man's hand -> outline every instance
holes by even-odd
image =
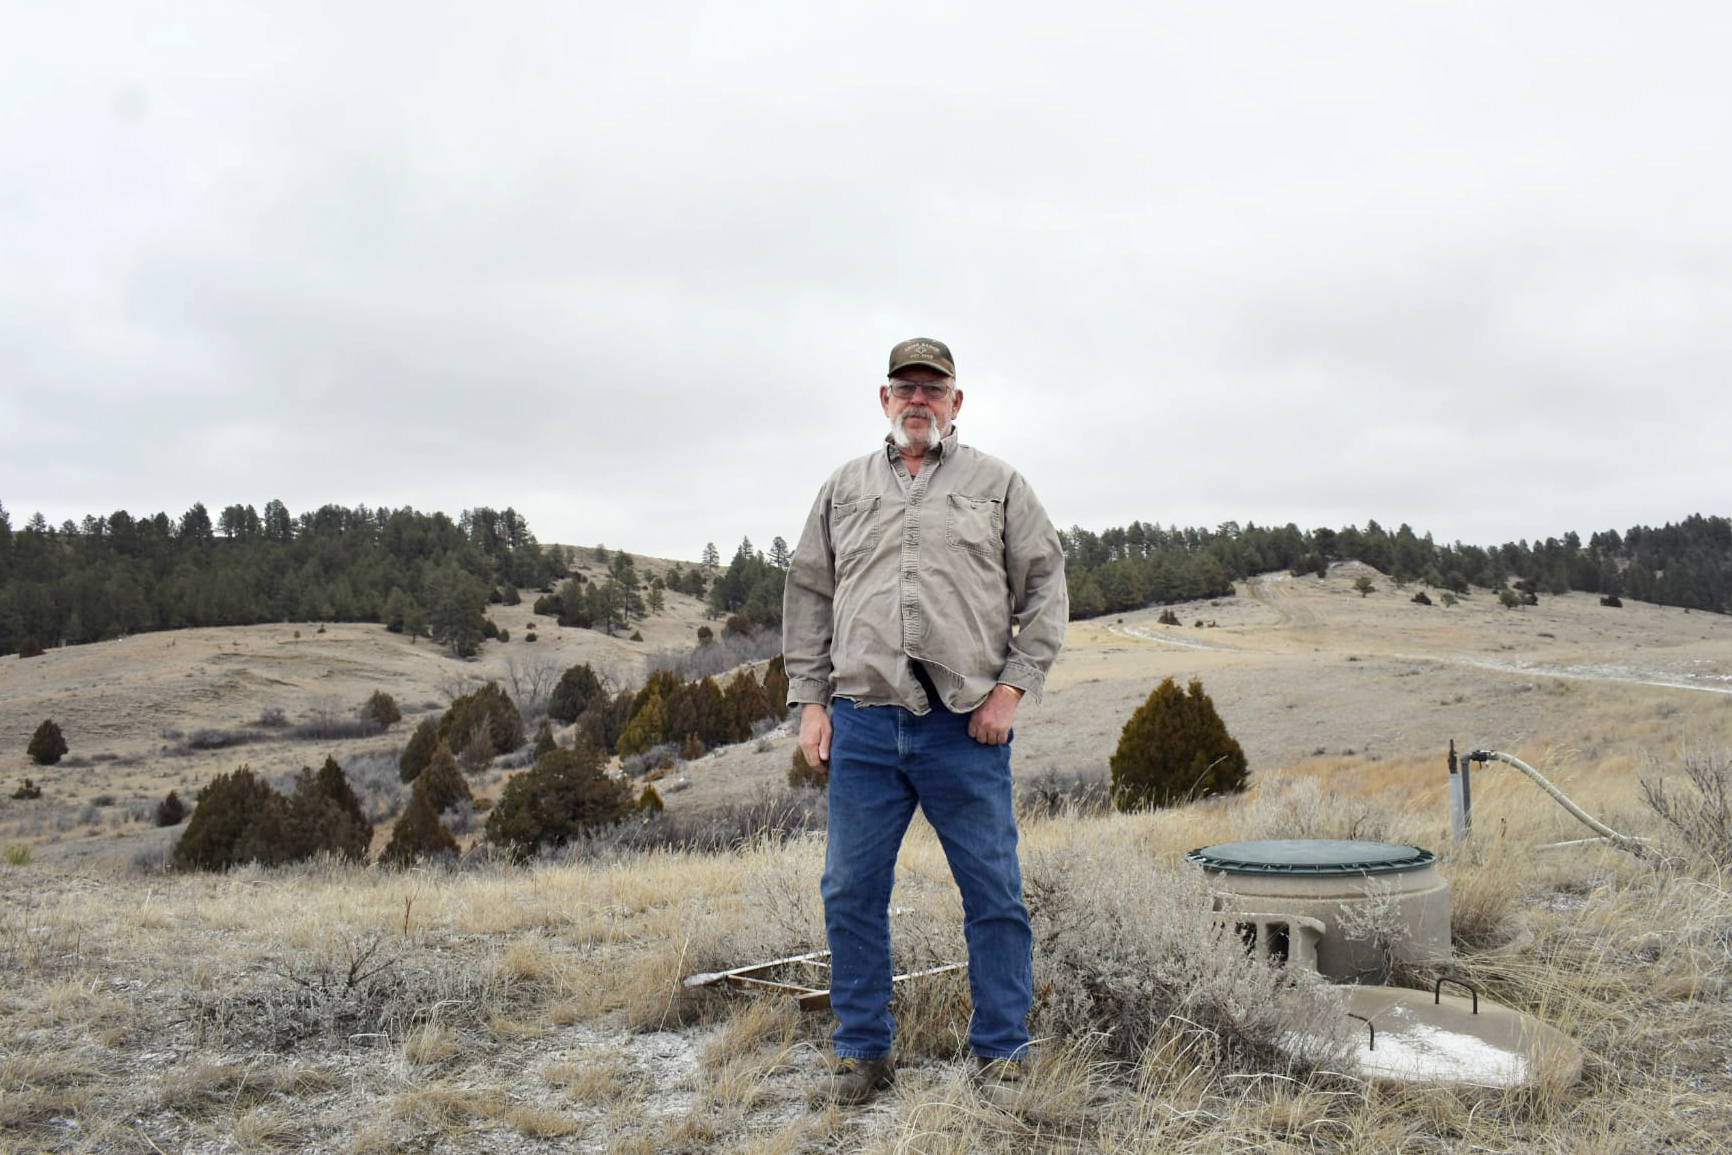
[[[799,736],[799,745],[809,766],[819,770],[829,759],[832,727],[828,713],[824,707],[806,702],[802,705]]]
[[[969,736],[978,742],[988,745],[1001,745],[1009,742],[1017,706],[1023,694],[1022,689],[1003,683],[997,683],[981,705],[974,710],[970,717],[968,729]]]

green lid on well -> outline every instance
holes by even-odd
[[[1357,840],[1314,839],[1272,839],[1222,843],[1187,852],[1185,859],[1212,870],[1241,874],[1341,875],[1396,873],[1428,867],[1436,860],[1432,852],[1409,845]]]

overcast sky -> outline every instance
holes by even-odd
[[[1732,512],[1732,5],[1701,3],[792,3],[103,2],[0,0],[0,498],[14,521],[232,504],[517,507],[541,539],[695,559],[706,541],[793,539],[824,475],[883,436],[876,393],[892,343],[916,334],[950,342],[965,395],[961,437],[1021,468],[1060,526],[1385,523],[1479,545]]]

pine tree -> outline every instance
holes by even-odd
[[[51,719],[46,719],[36,729],[26,748],[26,752],[33,762],[39,765],[55,765],[67,753],[69,748],[60,727]]]
[[[576,721],[592,702],[604,697],[604,691],[592,667],[587,662],[567,668],[549,698],[548,713],[551,717],[568,724]]]
[[[436,814],[441,814],[463,801],[473,801],[473,794],[455,756],[445,746],[438,746],[427,767],[416,780],[416,786],[424,795]]]
[[[391,695],[382,690],[375,690],[360,710],[362,717],[372,721],[382,729],[386,728],[402,720],[401,710]]]
[[[1193,679],[1183,693],[1170,676],[1161,682],[1125,724],[1117,749],[1110,761],[1114,805],[1122,811],[1160,808],[1212,795],[1243,792],[1248,782],[1248,765],[1240,744],[1232,738],[1199,680]]]
[[[327,852],[351,861],[364,861],[371,846],[372,828],[340,765],[329,755],[318,773],[306,767],[297,776],[294,789],[287,802],[281,861],[299,861]]]
[[[478,651],[484,636],[485,625],[482,608],[486,603],[486,588],[475,578],[454,564],[450,563],[432,579],[432,608],[430,619],[433,639],[436,643],[448,646],[455,657],[471,657]]]
[[[509,695],[495,682],[490,682],[480,689],[454,699],[439,723],[439,736],[454,753],[463,751],[484,721],[490,726],[489,738],[493,754],[508,753],[524,743],[523,718]]]
[[[182,870],[223,870],[252,861],[271,866],[284,860],[286,803],[280,794],[244,765],[231,773],[218,775],[198,793],[195,809],[172,853],[175,866]]]
[[[399,778],[406,783],[411,782],[425,770],[437,748],[444,748],[440,738],[438,724],[434,718],[428,717],[421,721],[405,746],[399,760]]]
[[[781,719],[786,714],[789,683],[785,670],[784,656],[778,653],[768,664],[764,680],[764,691],[771,717]]]
[[[184,820],[186,811],[177,791],[171,790],[155,809],[155,822],[158,827],[168,827],[177,825]]]
[[[634,711],[616,744],[616,752],[623,757],[639,753],[667,740],[667,709],[659,693],[654,693]]]
[[[571,749],[560,748],[540,758],[532,769],[511,779],[486,820],[487,841],[508,849],[519,858],[531,856],[546,846],[563,845],[592,828],[618,822],[630,812],[633,804],[630,787],[606,774],[600,755],[586,745]]]
[[[769,700],[756,677],[749,668],[742,668],[729,683],[726,691],[727,709],[732,725],[733,741],[744,741],[750,737],[754,724],[761,719],[771,716],[772,712]],[[776,709],[775,713],[778,717],[781,711]]]
[[[379,858],[380,865],[408,868],[424,857],[458,854],[459,849],[454,837],[439,821],[437,814],[417,781],[403,815],[397,820],[391,838]]]

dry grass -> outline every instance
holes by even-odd
[[[1543,1074],[1534,1088],[1511,1092],[1373,1085],[1281,1059],[1265,1032],[1309,1015],[1307,997],[1240,965],[1232,944],[1210,944],[1194,878],[1173,864],[1191,845],[1268,833],[1283,817],[1311,833],[1413,836],[1436,825],[1432,787],[1331,790],[1327,775],[1266,775],[1245,801],[1134,817],[1061,814],[1025,825],[1026,868],[1041,930],[1042,1044],[1022,1109],[1010,1114],[978,1101],[964,1080],[966,982],[941,978],[900,993],[902,1076],[884,1103],[855,1113],[809,1107],[804,1088],[824,1065],[826,1023],[781,999],[680,989],[682,974],[812,946],[821,844],[812,838],[725,855],[658,854],[607,864],[394,875],[330,864],[218,876],[92,879],[29,868],[30,890],[0,897],[0,944],[13,982],[0,998],[0,1124],[9,1150],[175,1149],[225,1143],[250,1149],[390,1151],[434,1135],[441,1149],[526,1151],[573,1143],[617,1151],[1095,1152],[1288,1150],[1709,1151],[1732,1119],[1732,1078],[1723,1059],[1732,1036],[1732,902],[1724,876],[1660,870],[1600,846],[1544,851],[1565,829],[1546,811],[1487,781],[1487,823],[1442,863],[1454,889],[1459,970],[1492,999],[1534,1011],[1582,1041],[1588,1063],[1578,1086]],[[899,964],[955,958],[957,907],[935,838],[916,823],[895,898]],[[1557,756],[1551,768],[1586,804],[1628,811],[1633,782]],[[1161,980],[1107,997],[1113,973]]]
[[[124,813],[128,802],[197,788],[178,767],[95,762],[57,781],[76,801],[35,810],[0,798],[0,836],[29,849],[0,866],[0,1150],[81,1152],[194,1150],[748,1152],[1431,1152],[1723,1151],[1732,1111],[1732,880],[1704,861],[1656,867],[1599,845],[1545,849],[1588,833],[1508,766],[1475,767],[1476,835],[1450,845],[1440,734],[1517,753],[1617,830],[1662,839],[1668,831],[1642,804],[1637,779],[1676,766],[1675,749],[1732,745],[1732,697],[1486,667],[1524,657],[1520,639],[1542,629],[1595,662],[1641,644],[1659,667],[1711,659],[1728,635],[1720,620],[1643,608],[1605,616],[1562,599],[1519,614],[1469,604],[1425,617],[1401,600],[1361,599],[1336,578],[1307,590],[1208,609],[1221,652],[1165,648],[1130,634],[1142,621],[1079,623],[1047,706],[1018,737],[1020,773],[1099,769],[1118,724],[1159,676],[1198,672],[1256,762],[1248,795],[1155,814],[1104,817],[1055,802],[1024,821],[1024,864],[1040,927],[1040,1042],[1029,1092],[1017,1113],[986,1106],[965,1082],[966,980],[956,975],[899,992],[901,1066],[895,1091],[865,1110],[812,1109],[805,1090],[826,1063],[828,1022],[773,997],[681,988],[681,976],[821,947],[820,837],[754,844],[734,854],[645,853],[592,862],[385,873],[328,863],[215,876],[167,876],[60,854],[74,840],[142,846],[156,835]],[[1328,992],[1289,988],[1210,936],[1184,851],[1228,839],[1286,835],[1391,839],[1434,848],[1452,891],[1458,970],[1491,999],[1537,1013],[1581,1041],[1587,1064],[1573,1086],[1549,1072],[1518,1092],[1374,1084],[1285,1060],[1270,1043],[1281,1026],[1328,1013]],[[961,959],[959,900],[935,838],[916,821],[894,894],[896,963],[908,969]],[[333,667],[341,635],[277,640],[245,662],[288,679]],[[671,799],[752,791],[749,749],[704,760],[707,779]],[[194,707],[97,688],[88,709],[125,718]],[[240,724],[258,709],[210,698],[203,724]],[[91,828],[79,819],[98,790],[123,798]],[[1390,633],[1397,616],[1432,623],[1435,639]],[[216,674],[214,633],[182,638]],[[371,661],[422,661],[367,641]],[[786,766],[786,742],[761,756],[775,776]],[[86,654],[49,655],[72,673]]]

